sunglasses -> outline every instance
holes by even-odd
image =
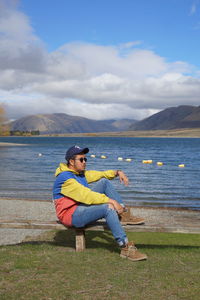
[[[84,158],[82,157],[78,159],[74,159],[77,160],[78,160],[82,163],[84,162],[82,161],[87,162],[87,158],[85,156]]]

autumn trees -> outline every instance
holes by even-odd
[[[0,136],[5,136],[10,135],[9,128],[8,124],[7,123],[6,113],[4,108],[3,105],[0,104]]]

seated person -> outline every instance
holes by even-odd
[[[73,226],[79,228],[103,218],[105,218],[106,222],[121,250],[120,256],[135,261],[147,259],[146,255],[139,252],[133,242],[129,242],[126,234],[120,222],[125,222],[128,224],[139,224],[144,223],[144,219],[130,216],[130,212],[125,206],[119,194],[111,183],[110,180],[118,176],[121,182],[128,186],[128,179],[124,172],[119,170],[96,171],[92,170],[86,170],[86,164],[87,160],[86,155],[90,150],[87,148],[81,148],[78,146],[73,146],[67,150],[65,158],[68,163],[60,163],[60,164],[56,171],[56,178],[53,189],[53,197],[57,216],[61,223],[68,227]],[[97,182],[95,187],[91,190],[88,184],[93,182]]]

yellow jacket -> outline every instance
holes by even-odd
[[[88,184],[99,180],[102,178],[113,179],[116,175],[116,171],[112,170],[103,171],[87,170],[80,174],[71,169],[64,163],[60,163],[59,167],[56,170],[55,174],[56,178],[53,189],[53,196],[54,200],[64,197],[68,197],[78,202],[89,204],[98,204],[107,203],[109,199],[106,195],[101,193],[95,192],[90,189]]]

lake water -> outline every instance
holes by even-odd
[[[130,181],[129,187],[122,186],[116,178],[113,182],[127,204],[138,206],[169,207],[187,208],[200,210],[200,194],[199,190],[200,176],[200,139],[196,138],[124,138],[113,137],[111,138],[91,137],[14,137],[2,138],[1,137],[0,142],[8,142],[25,144],[24,146],[0,147],[0,197],[20,199],[36,199],[47,200],[52,198],[51,193],[52,187],[54,180],[54,173],[56,168],[60,162],[65,162],[64,158],[67,148],[75,144],[85,147],[86,146],[90,148],[90,152],[88,158],[87,168],[99,170],[114,169],[123,169],[128,176]],[[118,161],[118,157],[127,158],[131,158],[132,162],[122,161]],[[153,164],[143,164],[142,160],[152,160]],[[99,158],[102,154],[108,157],[105,159]],[[184,168],[177,167],[180,164],[185,164]],[[163,162],[162,166],[157,165],[158,161]],[[95,158],[90,157],[91,154],[96,154]]]

